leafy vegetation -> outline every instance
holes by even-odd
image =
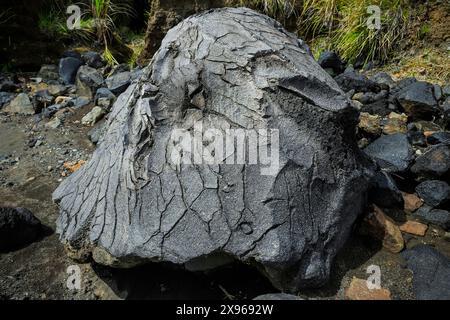
[[[346,60],[352,63],[363,58],[365,62],[372,60],[386,61],[396,44],[404,35],[409,18],[407,0],[305,0],[298,22],[298,28],[300,33],[307,38],[322,37],[328,37],[328,49],[335,50]],[[367,9],[372,5],[379,5],[381,16],[381,29],[369,28],[367,22],[371,15]]]

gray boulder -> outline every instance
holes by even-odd
[[[322,69],[299,43],[295,36],[287,32],[275,21],[251,10],[226,8],[209,11],[189,18],[170,30],[149,66],[143,70],[143,76],[129,87],[117,100],[109,117],[107,131],[90,161],[61,184],[52,196],[61,208],[56,227],[62,242],[75,251],[92,252],[93,259],[99,263],[119,267],[126,267],[151,261],[210,266],[209,257],[214,257],[214,261],[230,261],[230,257],[259,267],[278,289],[294,292],[303,287],[320,286],[328,280],[333,259],[347,239],[353,224],[365,205],[372,164],[358,149],[354,135],[358,114],[333,79]],[[255,133],[254,128],[271,131],[270,138],[259,140],[260,148],[269,144],[272,156],[269,161],[237,162],[235,155],[245,151],[232,138],[230,129],[241,129],[239,136]],[[194,150],[202,145],[211,147],[213,138],[216,146],[213,162]],[[227,157],[221,155],[220,143],[228,134],[231,142]],[[185,146],[193,129],[196,135],[193,149]],[[180,140],[172,135],[181,131],[184,136]]]
[[[405,251],[402,254],[407,263],[407,268],[413,272],[413,289],[417,300],[450,300],[450,259],[432,247],[427,245],[418,245],[413,248]]]

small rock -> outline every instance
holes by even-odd
[[[2,252],[14,250],[35,241],[39,235],[42,229],[41,223],[29,210],[22,208],[6,208],[2,207],[0,210],[0,251]]]
[[[99,87],[100,88],[104,83],[103,77],[101,73],[95,69],[88,66],[81,66],[78,71],[76,78],[77,91],[77,95],[87,97],[91,100]]]
[[[405,134],[397,133],[398,134],[387,135],[383,135],[363,150],[368,155],[380,165],[380,167],[388,172],[400,172],[405,171],[413,160],[414,152]]]
[[[82,62],[80,59],[72,57],[61,58],[59,65],[59,74],[65,84],[75,84],[76,77],[78,69],[82,66]]]
[[[419,196],[423,199],[426,204],[435,207],[439,206],[450,200],[450,186],[446,182],[437,180],[429,180],[421,183],[416,187],[416,191]]]
[[[437,106],[437,102],[434,96],[434,90],[433,85],[426,82],[419,81],[412,84],[403,90],[397,98],[400,104],[405,111],[407,115],[415,119],[429,119],[438,112]]]
[[[111,92],[117,96],[124,92],[128,87],[131,83],[131,73],[127,71],[128,72],[122,72],[111,76],[106,79],[106,83],[108,88]]]
[[[334,52],[329,51],[325,51],[321,53],[319,57],[318,62],[321,67],[326,70],[331,68],[332,74],[333,76],[337,75],[343,72],[344,68],[344,64],[338,55]]]
[[[428,228],[428,226],[419,222],[413,221],[408,221],[399,226],[400,231],[414,235],[419,236],[423,236],[425,235]]]
[[[64,95],[67,91],[67,86],[56,84],[52,84],[48,86],[48,91],[52,96],[56,97]]]
[[[376,289],[369,289],[368,281],[363,279],[359,279],[354,276],[349,287],[345,291],[345,295],[346,299],[353,300],[391,300],[391,294],[389,290],[384,288]]]
[[[395,223],[390,217],[386,216],[382,210],[376,206],[374,206],[374,210],[369,216],[365,218],[365,222],[368,224],[368,228],[367,232],[376,238],[382,241],[383,247],[389,251],[393,253],[397,253],[403,250],[404,246],[404,241],[403,237],[399,228]]]
[[[353,70],[354,71],[347,71],[337,76],[335,80],[342,89],[343,91],[347,92],[353,89],[357,92],[369,92],[367,91],[375,92],[379,92],[381,89],[377,83],[370,80],[365,76],[357,71]]]
[[[368,113],[364,112],[361,112],[360,115],[358,127],[362,130],[368,133],[372,134],[377,135],[381,134],[381,117],[377,115],[372,115]]]
[[[411,167],[411,171],[417,175],[421,177],[430,178],[438,178],[445,175],[449,172],[450,168],[450,148],[446,145],[438,145],[433,147],[422,155],[416,159],[415,164]]]
[[[61,126],[62,123],[59,117],[54,117],[53,119],[45,124],[45,127],[52,129],[56,129]]]
[[[450,300],[450,259],[432,247],[427,245],[418,245],[402,253],[403,258],[406,260],[407,266],[413,273],[413,289],[417,300]]]
[[[408,117],[404,113],[400,114],[393,112],[391,112],[388,116],[387,121],[383,128],[383,133],[388,135],[398,133],[405,133],[408,131],[407,128],[407,123]]]
[[[377,83],[381,86],[387,87],[389,88],[393,86],[395,82],[394,81],[390,75],[385,72],[379,72],[377,73],[368,79]]]
[[[87,64],[90,67],[97,69],[101,68],[106,66],[107,63],[99,53],[90,51],[83,54],[82,55],[82,59],[86,65]]]
[[[101,120],[104,115],[105,115],[105,111],[101,108],[96,106],[87,114],[82,118],[81,123],[84,125],[92,126],[100,120]]]
[[[424,205],[413,214],[423,221],[439,226],[443,229],[445,230],[449,230],[450,228],[450,212],[449,212],[445,210],[437,209],[433,209],[433,208],[426,205]]]
[[[402,193],[404,202],[404,209],[406,212],[411,213],[415,211],[420,208],[423,204],[424,202],[418,196],[414,194]]]
[[[69,100],[68,106],[72,107],[76,109],[82,108],[83,107],[89,104],[90,104],[91,100],[89,98],[85,97],[78,97],[74,99]]]
[[[27,94],[25,93],[21,93],[14,99],[9,103],[9,105],[4,108],[4,111],[8,113],[16,114],[29,115],[34,115],[35,111],[31,102]]]

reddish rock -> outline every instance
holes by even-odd
[[[389,290],[384,288],[376,289],[369,289],[368,285],[366,280],[360,279],[354,277],[351,282],[349,287],[345,291],[345,298],[351,300],[391,300],[391,294]]]
[[[401,225],[400,225],[399,229],[403,232],[419,236],[423,236],[425,235],[428,228],[429,227],[425,224],[419,222],[413,221],[408,221]]]

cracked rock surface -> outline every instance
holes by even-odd
[[[171,30],[140,79],[134,82],[116,101],[104,135],[90,162],[63,182],[52,196],[61,209],[57,225],[61,240],[74,251],[89,251],[97,262],[120,267],[151,261],[190,265],[214,266],[229,257],[257,265],[275,286],[285,291],[295,291],[301,288],[321,285],[328,279],[332,260],[347,238],[353,223],[365,204],[370,172],[366,159],[355,145],[354,133],[358,115],[335,82],[314,60],[296,37],[288,33],[275,21],[246,8],[212,10],[188,18]],[[213,128],[223,132],[229,129],[279,129],[279,168],[271,175],[261,175],[261,164],[203,164],[175,166],[167,161],[172,145],[171,135],[175,127],[192,132],[195,121],[202,121],[204,131]]]

